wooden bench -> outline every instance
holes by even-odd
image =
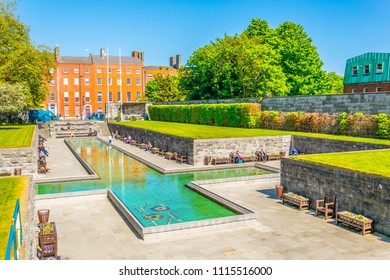
[[[356,214],[346,211],[341,211],[336,213],[336,226],[338,223],[342,223],[362,231],[362,235],[364,235],[368,231],[372,233],[373,231],[373,221],[361,215]]]
[[[253,162],[257,161],[257,157],[253,155],[249,155],[251,156],[243,156],[242,159],[244,162]]]
[[[280,160],[281,159],[281,155],[279,154],[268,154],[268,160]]]
[[[226,157],[222,158],[214,158],[212,159],[212,163],[213,165],[222,164],[229,164],[230,162],[230,158]]]
[[[304,209],[309,209],[309,199],[304,197],[297,194],[289,193],[284,193],[282,197],[282,204],[286,203],[285,202],[298,206],[301,211]]]

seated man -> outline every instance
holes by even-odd
[[[131,140],[131,136],[129,134],[126,138],[126,143],[129,144],[130,144]]]
[[[145,147],[145,151],[150,151],[150,150],[153,146],[149,140],[147,144]]]
[[[259,153],[259,159],[262,161],[266,162],[268,159],[268,157],[266,153],[262,148]]]
[[[239,160],[242,160],[242,156],[240,155],[239,151],[236,151],[235,156],[234,154],[235,163],[238,163]]]

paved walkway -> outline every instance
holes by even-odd
[[[212,184],[203,186],[229,199],[253,210],[257,213],[257,223],[256,227],[208,233],[201,233],[185,237],[171,237],[158,242],[145,242],[139,238],[110,203],[104,194],[89,195],[36,200],[36,209],[47,208],[51,209],[50,220],[57,222],[59,253],[63,259],[79,260],[86,259],[90,260],[151,259],[155,260],[174,259],[239,259],[243,260],[268,259],[383,259],[390,260],[390,237],[374,234],[361,235],[355,231],[342,226],[336,226],[333,220],[327,222],[322,218],[314,217],[312,211],[300,211],[293,207],[282,205],[275,195],[274,185],[279,183],[277,179],[265,179],[242,182]],[[165,167],[165,169],[189,167],[188,165],[180,165],[152,155],[129,145],[125,145],[129,152],[138,153],[155,164]],[[61,145],[52,145],[50,149],[51,164],[63,165],[65,161],[64,151]],[[73,175],[77,172],[83,172],[81,165],[77,164],[68,169],[61,168],[63,177]]]

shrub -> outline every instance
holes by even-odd
[[[338,126],[339,134],[346,135],[348,128],[348,114],[346,112],[342,112],[344,113],[339,114],[338,119]]]
[[[377,137],[385,139],[389,137],[390,129],[390,120],[388,115],[383,113],[381,113],[381,114],[373,116],[373,120],[375,124],[375,134]]]

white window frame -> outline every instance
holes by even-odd
[[[382,92],[382,87],[376,87],[376,92]]]
[[[63,78],[63,81],[64,85],[68,85],[69,83],[69,81],[67,77]]]
[[[352,66],[352,74],[351,72],[352,76],[357,76],[358,74],[358,66]]]
[[[79,78],[77,77],[75,78],[74,79],[74,85],[79,85]]]
[[[369,64],[365,64],[363,67],[363,75],[369,75],[370,73],[370,68],[371,68]],[[368,70],[368,71],[365,70],[369,69]]]
[[[74,92],[74,97],[75,103],[79,103],[80,101],[80,93],[77,91]]]
[[[126,95],[128,103],[129,102],[133,101],[132,100],[132,92],[127,92]]]
[[[87,103],[91,102],[90,101],[90,92],[86,91],[84,95],[85,101]]]
[[[102,68],[97,68],[96,71],[98,73],[102,73]]]
[[[65,91],[64,92],[64,103],[69,103],[69,92]]]
[[[85,86],[86,85],[90,85],[90,83],[89,78],[85,78],[84,81]]]
[[[102,78],[97,78],[97,85],[102,85]]]
[[[377,63],[376,66],[376,74],[382,74],[383,72],[383,63],[381,62],[382,63]],[[378,67],[379,66],[381,67]]]
[[[78,68],[74,68],[74,73],[79,73],[79,69]]]
[[[63,68],[63,73],[68,73],[68,68]]]
[[[100,92],[97,92],[97,101],[98,103],[102,103],[103,101],[103,97],[102,92],[98,91]]]

